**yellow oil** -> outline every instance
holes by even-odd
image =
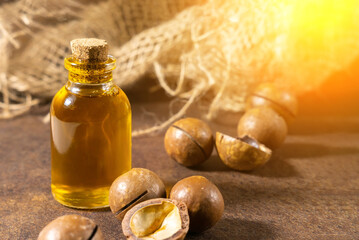
[[[51,156],[52,160],[51,175],[51,185],[53,196],[57,201],[66,206],[86,209],[108,207],[108,199],[109,189],[112,183],[118,176],[131,169],[131,110],[129,102],[124,92],[112,82],[112,72],[114,61],[107,65],[93,65],[87,66],[70,58],[64,61],[70,64],[66,68],[70,70],[69,81],[55,96],[51,105]],[[88,69],[97,70],[96,75],[86,74]]]

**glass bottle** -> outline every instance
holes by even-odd
[[[112,80],[112,71],[115,67],[115,59],[107,54],[107,44],[104,40],[92,39],[95,43],[87,39],[78,39],[71,42],[73,55],[65,58],[65,67],[69,72],[68,82],[54,97],[51,106],[51,182],[52,194],[57,201],[66,206],[85,209],[100,208],[108,206],[109,189],[115,178],[131,169],[131,107],[126,95]],[[101,60],[100,55],[105,56]]]

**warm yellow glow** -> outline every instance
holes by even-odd
[[[358,5],[358,0],[335,0],[337,1],[329,0],[306,0],[307,4],[302,3],[297,6],[304,6],[301,8],[297,9],[299,14],[298,16],[304,27],[312,28],[313,25],[321,28],[325,28],[329,27],[332,28],[341,27],[345,27],[352,24],[354,20],[354,14]]]
[[[332,49],[327,44],[336,44],[337,41],[346,38],[352,38],[358,32],[359,0],[301,0],[294,5],[293,14],[293,20],[290,31],[300,42],[305,47],[310,47],[310,50],[319,50],[324,47],[330,51]]]
[[[288,61],[288,71],[284,71],[283,78],[290,79],[292,86],[300,85],[303,90],[308,89],[319,84],[334,72],[344,69],[359,55],[359,0],[297,0],[294,5],[283,0],[288,4],[286,9],[288,13],[283,15],[282,21],[287,21],[285,26],[287,32],[284,36],[283,41],[278,43],[279,48],[282,52],[283,56],[283,62]]]

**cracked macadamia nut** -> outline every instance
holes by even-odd
[[[122,227],[124,235],[129,239],[133,240],[142,239],[165,240],[180,240],[184,239],[188,231],[189,225],[189,218],[187,208],[184,203],[169,199],[161,198],[151,199],[138,204],[127,212],[122,222]]]
[[[234,138],[230,136],[217,132],[216,135],[216,148],[219,156],[223,163],[229,167],[233,169],[243,171],[247,171],[252,170],[266,163],[270,158],[271,154],[271,150],[259,143],[254,139],[248,136],[245,136],[241,138]]]
[[[241,118],[238,124],[237,131],[238,137],[243,137],[247,135],[255,139],[259,142],[272,149],[278,148],[284,141],[286,137],[287,133],[287,125],[284,119],[277,113],[269,107],[261,107],[248,110]]]
[[[120,176],[112,183],[109,194],[109,203],[111,210],[115,215],[118,219],[122,220],[123,217],[128,210],[138,203],[146,200],[155,198],[166,197],[165,185],[159,177],[153,172],[147,169],[141,168],[134,168],[129,171],[125,173]]]
[[[82,216],[76,215],[66,215],[59,217],[48,224],[40,233],[37,240],[65,240],[63,239],[70,240],[102,240],[104,239],[103,235],[101,231],[94,221],[88,218]]]
[[[181,180],[174,185],[170,193],[170,198],[186,204],[190,218],[190,225],[189,232],[202,232],[210,228],[216,224],[222,216],[224,209],[224,201],[221,193],[217,187],[210,181],[206,178],[201,176],[192,176]]]
[[[277,86],[273,83],[262,83],[254,89],[254,90],[247,100],[247,110],[258,107],[265,106],[270,107],[278,113],[288,122],[292,120],[297,115],[298,109],[298,105],[296,96],[292,92],[287,89]]]
[[[200,164],[209,158],[212,152],[214,143],[213,138],[212,132],[210,128],[206,123],[201,120],[194,118],[184,118],[174,123],[170,126],[165,135],[164,143],[167,154],[173,159],[179,163],[187,167],[199,165]]]

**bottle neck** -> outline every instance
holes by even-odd
[[[112,72],[115,68],[116,60],[111,55],[106,62],[94,62],[82,61],[71,56],[66,58],[65,59],[64,64],[66,69],[69,71],[69,81],[74,83],[93,84],[97,84],[106,83],[112,81]]]
[[[69,72],[68,79],[73,82],[79,83],[92,84],[105,83],[111,81],[112,81],[112,72],[96,75],[88,75],[78,74],[73,72]]]
[[[93,96],[108,95],[112,95],[118,93],[118,89],[115,84],[111,81],[106,82],[102,83],[87,83],[75,82],[69,79],[65,86],[67,90],[74,94],[84,96]]]

